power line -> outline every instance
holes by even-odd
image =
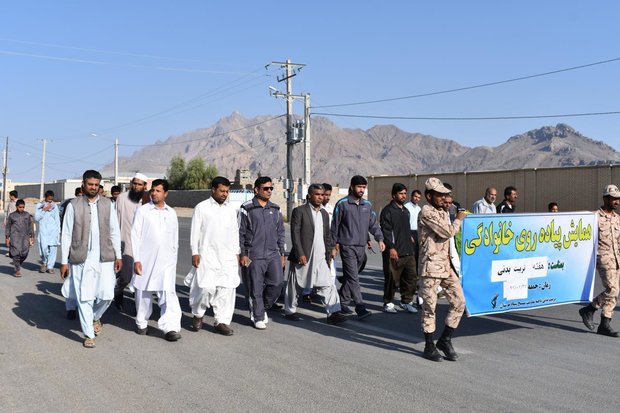
[[[210,70],[190,68],[159,66],[138,65],[134,64],[114,63],[103,61],[56,56],[36,54],[30,53],[16,52],[8,50],[0,50],[0,54],[25,57],[29,57],[41,59],[61,61],[95,65],[106,65],[132,68],[139,69],[145,69],[166,71],[181,72],[215,74],[243,74],[247,75],[247,72],[232,71]]]
[[[404,120],[423,120],[446,121],[468,121],[491,120],[507,120],[530,119],[558,118],[567,117],[577,117],[598,116],[619,115],[620,111],[610,111],[606,112],[592,112],[582,113],[562,114],[540,115],[506,116],[469,117],[423,117],[401,116],[389,116],[371,115],[349,114],[327,113],[316,112],[311,115],[316,115],[340,117],[360,118],[379,119]]]
[[[273,117],[269,118],[260,122],[255,123],[244,127],[223,132],[216,134],[209,135],[207,138],[212,138],[226,135],[253,127],[287,116],[283,114]],[[190,143],[206,139],[202,137],[194,139],[182,141],[167,143],[157,143],[144,145],[130,144],[120,144],[120,146],[129,147],[134,147],[157,146],[166,146],[186,143]]]
[[[353,106],[387,102],[410,99],[418,98],[451,93],[503,84],[556,74],[585,68],[620,61],[620,57],[616,58],[600,61],[582,65],[565,68],[546,72],[509,79],[463,87],[443,90],[438,91],[406,96],[373,100],[357,102],[337,104],[314,106],[311,108],[325,108],[338,107]]]

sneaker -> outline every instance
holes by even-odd
[[[410,313],[416,313],[419,311],[410,303],[402,303],[401,301],[400,306],[400,307]]]
[[[383,311],[387,313],[396,313],[398,312],[394,304],[390,302],[391,303],[388,303],[384,304]]]
[[[267,327],[266,323],[263,321],[255,321],[254,323],[254,327],[257,329],[261,330],[265,330]]]

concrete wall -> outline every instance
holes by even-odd
[[[391,201],[391,188],[393,183],[400,182],[407,186],[408,190],[419,189],[423,194],[425,180],[433,176],[451,184],[454,189],[454,200],[470,211],[472,204],[483,196],[486,188],[491,186],[497,188],[498,194],[496,205],[503,201],[503,189],[508,186],[516,186],[518,193],[517,212],[546,212],[548,203],[553,201],[558,203],[561,211],[572,211],[595,210],[602,204],[602,192],[605,185],[613,183],[620,186],[620,165],[592,166],[556,168],[541,168],[498,171],[437,174],[430,174],[390,176],[370,176],[367,196],[378,211]]]

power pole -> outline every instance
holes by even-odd
[[[311,141],[310,124],[310,94],[305,94],[304,97],[304,183],[307,187],[311,182],[311,150],[310,145]]]
[[[2,206],[4,210],[6,207],[6,197],[7,193],[6,189],[7,185],[8,161],[8,142],[9,138],[7,135],[6,139],[5,148],[3,152],[3,169],[2,173],[3,173],[2,196]]]
[[[39,200],[43,199],[44,192],[45,172],[46,147],[47,140],[42,138],[43,146],[42,154],[41,171],[40,193],[40,195]]]
[[[120,139],[116,138],[114,148],[115,148],[114,153],[114,185],[118,185],[118,154],[119,140]]]
[[[287,101],[287,115],[286,138],[287,151],[286,162],[286,169],[287,175],[285,184],[287,201],[287,220],[290,221],[293,210],[295,206],[293,175],[292,169],[293,155],[293,146],[295,143],[293,128],[293,101],[294,97],[292,94],[292,77],[296,76],[296,69],[301,69],[306,64],[292,63],[290,59],[287,59],[286,62],[279,62],[275,61],[271,64],[278,64],[285,69],[285,76],[277,78],[278,82],[286,81],[287,92],[284,96]],[[283,95],[276,91],[273,96]]]

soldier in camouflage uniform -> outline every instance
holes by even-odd
[[[451,341],[452,334],[459,323],[465,308],[465,301],[460,281],[451,263],[450,256],[450,239],[459,231],[461,222],[465,216],[463,211],[458,212],[452,224],[446,209],[445,198],[450,192],[438,178],[429,178],[425,184],[425,196],[428,204],[423,207],[418,217],[418,231],[420,247],[419,261],[420,292],[423,302],[422,328],[425,336],[425,342],[424,357],[434,361],[442,361],[438,349],[444,352],[446,359],[453,361],[457,360],[458,356],[453,347]],[[435,311],[437,300],[437,288],[442,287],[450,306],[445,322],[445,329],[435,346],[433,335],[436,328],[435,317]]]
[[[596,333],[612,337],[619,337],[620,333],[612,329],[610,323],[617,300],[619,292],[620,260],[620,215],[615,212],[620,205],[620,191],[616,185],[607,185],[604,190],[603,197],[603,205],[597,212],[598,227],[599,231],[597,257],[597,269],[605,290],[601,293],[587,306],[580,309],[579,313],[585,326],[593,332],[594,326],[593,316],[597,309],[602,309],[601,322]]]

